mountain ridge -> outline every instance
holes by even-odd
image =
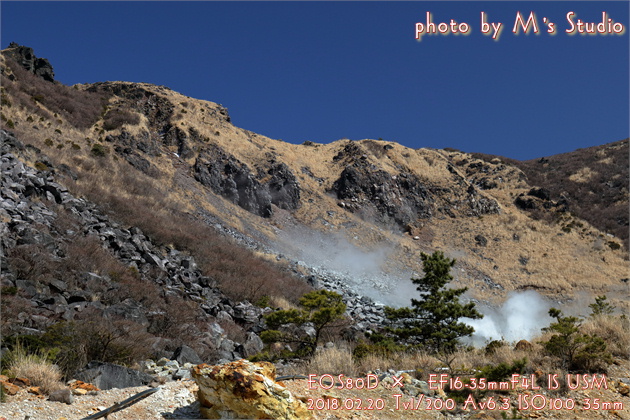
[[[614,294],[622,307],[627,275],[627,254],[619,240],[600,231],[595,225],[571,214],[571,207],[554,192],[548,194],[527,181],[532,176],[507,158],[483,157],[453,150],[409,149],[397,143],[377,140],[340,140],[328,144],[306,143],[295,145],[272,139],[234,126],[226,108],[216,103],[189,98],[163,86],[126,82],[102,82],[69,87],[42,78],[23,69],[2,52],[2,127],[14,131],[20,140],[43,151],[68,182],[68,188],[87,197],[128,225],[144,224],[142,228],[171,246],[178,241],[174,232],[159,232],[160,224],[176,231],[186,218],[199,223],[199,229],[220,229],[264,260],[298,276],[311,277],[333,257],[325,247],[337,244],[341,255],[347,249],[362,264],[373,258],[375,274],[362,273],[352,287],[385,303],[402,304],[411,291],[409,275],[420,272],[419,253],[440,250],[457,259],[454,284],[470,287],[470,298],[497,305],[511,292],[533,289],[553,300],[564,302],[578,301],[580,294]],[[247,299],[255,300],[281,292],[263,285]],[[320,248],[299,242],[301,237],[325,244]],[[228,292],[240,286],[231,279],[221,286]],[[233,297],[246,297],[243,289]]]

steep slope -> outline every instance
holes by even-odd
[[[548,189],[551,199],[556,200],[563,198],[571,212],[601,230],[621,239],[628,250],[628,212],[628,186],[630,182],[629,173],[629,156],[628,139],[616,142],[577,150],[567,153],[526,161],[520,161],[505,159],[505,161],[521,169],[526,175],[529,183]],[[474,154],[474,156],[489,161],[497,156]]]
[[[413,150],[395,143],[372,140],[351,141],[346,139],[324,144],[310,143],[295,145],[261,136],[233,125],[224,106],[186,97],[165,87],[139,83],[109,82],[68,87],[39,78],[3,57],[3,126],[14,131],[21,140],[42,149],[57,167],[67,167],[76,175],[67,188],[94,201],[128,226],[136,225],[166,244],[176,241],[173,231],[180,228],[167,221],[180,214],[229,234],[267,259],[299,275],[317,277],[316,265],[325,266],[338,256],[347,265],[346,279],[353,276],[352,266],[364,266],[353,287],[386,303],[405,303],[410,295],[409,275],[419,272],[419,253],[438,249],[457,259],[456,284],[470,286],[470,298],[498,303],[511,291],[534,289],[555,300],[570,301],[580,294],[607,294],[625,300],[627,270],[626,251],[614,248],[621,243],[567,210],[560,198],[538,191],[522,169],[499,157],[488,162],[462,152],[426,149]],[[243,282],[228,279],[215,269],[220,288],[236,297],[280,296],[285,288],[274,286],[273,279],[243,291]],[[206,267],[211,270],[218,261],[210,256]],[[336,271],[345,271],[342,261]],[[191,243],[185,248],[196,253]]]

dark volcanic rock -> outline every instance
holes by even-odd
[[[529,196],[533,196],[539,198],[543,200],[550,200],[551,196],[550,191],[544,188],[533,187],[528,193]]]
[[[129,99],[129,103],[134,105],[134,109],[146,116],[150,124],[158,129],[162,128],[164,134],[170,127],[170,121],[173,114],[174,106],[169,100],[132,83],[121,83],[99,82],[91,85],[87,90],[91,92],[100,92],[114,94]]]
[[[177,146],[178,150],[178,155],[184,159],[188,159],[194,156],[194,153],[190,146],[190,142],[188,134],[183,130],[178,127],[170,127],[166,132],[163,137],[163,141],[164,145],[169,146]]]
[[[533,198],[521,194],[515,199],[514,204],[519,208],[525,210],[534,210],[539,208],[539,206],[537,200]]]
[[[333,185],[332,191],[336,193],[338,199],[345,200],[343,207],[351,211],[361,210],[366,211],[362,206],[367,206],[375,208],[375,216],[382,222],[392,220],[402,226],[412,222],[419,218],[429,218],[432,213],[431,209],[433,202],[428,190],[416,177],[410,174],[401,174],[397,176],[393,176],[382,170],[373,170],[367,165],[363,163],[356,163],[345,168]]]
[[[488,241],[487,240],[483,235],[479,234],[480,235],[476,235],[474,239],[478,245],[484,247],[486,246]]]
[[[158,247],[137,227],[126,229],[113,221],[87,200],[73,197],[64,186],[56,182],[55,175],[57,168],[39,151],[25,147],[9,132],[0,129],[0,249],[11,254],[17,249],[25,255],[37,251],[36,255],[19,265],[0,257],[2,287],[16,288],[20,296],[31,300],[6,328],[10,334],[32,334],[62,320],[82,322],[87,317],[104,317],[151,331],[162,328],[166,312],[153,310],[153,300],[146,301],[136,294],[136,299],[130,298],[120,280],[121,272],[116,271],[103,275],[88,271],[88,265],[77,264],[68,275],[57,278],[57,267],[70,255],[65,243],[91,237],[99,242],[105,250],[129,268],[129,275],[139,281],[138,285],[153,282],[165,292],[159,298],[166,300],[174,296],[202,303],[195,315],[200,321],[211,322],[217,311],[214,306],[221,301],[223,312],[234,314],[233,304],[216,287],[210,278],[203,276],[193,257],[186,252]],[[245,305],[238,315],[258,331],[262,314]],[[221,342],[212,347],[194,347],[208,360],[214,360],[219,353]],[[123,143],[133,143],[133,136],[122,133],[108,141],[119,143],[123,154],[127,148]],[[232,349],[240,343],[227,343],[221,357],[241,357]],[[46,165],[46,170],[39,170],[23,163],[24,157]],[[59,216],[74,214],[71,220],[60,221]],[[36,269],[31,268],[32,263],[39,260]],[[188,359],[195,359],[194,354],[188,354]],[[196,341],[186,343],[195,346]]]
[[[213,191],[250,212],[263,217],[269,217],[272,213],[272,200],[267,186],[260,183],[253,175],[247,166],[239,161],[233,156],[228,154],[216,146],[199,155],[194,165],[194,171],[195,179],[204,185],[210,187]]]
[[[36,57],[32,48],[20,45],[12,41],[5,53],[9,57],[15,61],[28,71],[48,81],[53,82],[54,80],[54,74],[53,67],[47,59]]]
[[[145,373],[121,366],[109,363],[95,362],[90,362],[85,369],[79,372],[75,375],[75,379],[94,384],[94,385],[103,390],[115,388],[123,388],[141,386],[151,383],[155,378]]]
[[[268,184],[270,194],[272,203],[280,208],[288,210],[294,210],[298,208],[300,203],[300,187],[297,179],[286,164],[280,163],[271,167],[268,172],[272,177]]]

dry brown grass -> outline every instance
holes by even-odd
[[[352,351],[355,344],[338,340],[333,347],[320,349],[310,360],[298,368],[296,373],[320,374],[342,374],[350,376],[364,375],[368,372],[378,370],[382,371],[395,370],[414,370],[419,378],[435,371],[435,369],[443,365],[437,358],[422,351],[412,351],[396,352],[386,355],[372,353],[367,355],[359,360],[353,358]]]
[[[44,394],[48,394],[64,387],[64,385],[61,381],[62,377],[60,369],[55,365],[48,361],[45,354],[28,354],[22,347],[18,345],[11,351],[8,369],[9,376],[25,378],[29,379],[32,386],[38,386]]]
[[[30,73],[9,58],[4,60],[17,79],[15,82],[2,75],[2,85],[17,103],[11,105],[23,107],[47,120],[54,116],[60,115],[72,125],[78,128],[87,128],[91,126],[98,120],[106,102],[106,96],[78,90],[62,84],[48,82],[41,78]]]
[[[605,315],[597,315],[586,320],[581,327],[581,332],[585,334],[598,336],[604,339],[607,345],[607,349],[613,356],[628,360],[630,355],[630,328],[628,324],[628,319],[619,316]]]
[[[344,374],[348,376],[355,376],[359,373],[352,356],[352,351],[347,343],[338,343],[335,347],[324,348],[316,352],[314,356],[301,368],[309,374],[315,374],[319,375],[326,374],[336,375],[340,374]]]
[[[274,308],[277,308],[283,310],[297,309],[300,307],[299,306],[291,302],[285,298],[281,296],[272,296],[270,299],[270,306]]]

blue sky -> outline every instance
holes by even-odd
[[[629,136],[629,30],[623,35],[567,35],[566,13],[574,11],[574,21],[601,22],[603,13],[628,28],[628,2],[250,2],[1,2],[1,48],[13,41],[34,48],[36,55],[51,60],[58,80],[66,84],[121,80],[165,85],[188,96],[218,102],[228,107],[235,125],[277,139],[298,143],[308,140],[325,143],[339,139],[383,138],[412,147],[455,148],[470,152],[492,153],[519,159],[529,159],[620,140]],[[424,35],[421,42],[415,40],[415,22],[426,22],[426,11],[431,12],[435,23],[455,21],[470,24],[470,35]],[[511,32],[518,11],[527,16],[533,11],[542,30],[539,35]],[[502,22],[504,27],[498,42],[480,33],[480,15],[483,10],[492,22]],[[556,24],[557,35],[547,35],[544,17]]]

